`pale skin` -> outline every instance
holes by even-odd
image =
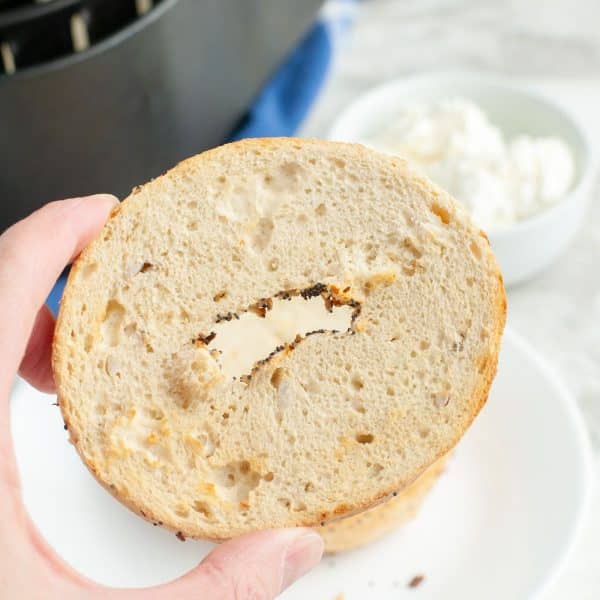
[[[63,600],[96,598],[121,600],[158,599],[264,600],[273,598],[318,563],[324,549],[320,536],[308,529],[269,530],[245,535],[220,545],[193,570],[171,583],[147,589],[112,589],[92,582],[70,568],[43,539],[27,514],[22,503],[19,479],[13,452],[9,418],[9,395],[16,372],[41,391],[54,392],[51,364],[51,343],[55,322],[44,301],[60,273],[100,231],[116,201],[111,195],[98,195],[50,203],[10,228],[0,236],[0,599],[26,598],[30,600],[59,598]]]

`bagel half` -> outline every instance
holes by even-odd
[[[184,161],[169,172],[134,191],[114,212],[98,238],[86,248],[73,266],[62,302],[54,340],[53,365],[61,410],[73,444],[97,480],[139,515],[179,532],[180,536],[222,539],[260,528],[317,524],[367,509],[407,486],[456,444],[485,402],[495,372],[506,308],[502,279],[485,235],[473,225],[465,210],[446,193],[410,169],[404,161],[355,145],[282,138],[244,141],[220,147]],[[267,317],[273,304],[290,300],[320,302],[329,311],[347,310],[347,328],[298,333],[260,358],[249,371],[233,375],[224,369],[219,351],[219,325],[232,320]],[[254,346],[255,340],[240,335],[238,344]]]

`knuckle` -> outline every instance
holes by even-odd
[[[267,579],[258,573],[251,571],[241,570],[230,571],[218,561],[211,560],[206,562],[203,566],[208,582],[210,593],[208,597],[220,600],[271,600],[275,595]]]
[[[259,574],[248,574],[240,576],[235,583],[234,593],[233,600],[271,600],[274,596],[269,588],[270,587],[267,582]]]
[[[215,599],[224,600],[232,595],[232,583],[227,573],[219,562],[213,559],[209,559],[202,564],[203,573],[206,579],[206,585]]]

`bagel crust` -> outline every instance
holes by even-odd
[[[502,279],[487,239],[457,202],[401,161],[356,145],[285,138],[243,141],[223,146],[182,162],[168,173],[135,190],[114,212],[97,239],[84,250],[72,268],[62,302],[54,339],[53,366],[61,410],[73,444],[96,479],[136,513],[183,536],[224,539],[256,529],[319,524],[367,509],[405,488],[455,445],[485,403],[495,372],[507,306]],[[327,310],[347,309],[351,315],[347,329],[300,332],[237,376],[226,374],[221,363],[219,324],[249,312],[262,319],[277,301],[322,301]],[[240,336],[239,344],[253,346],[253,340]]]

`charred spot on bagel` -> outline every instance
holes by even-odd
[[[216,332],[212,331],[207,335],[199,334],[193,339],[193,343],[197,346],[202,346],[202,345],[206,346],[212,342],[216,336]]]
[[[307,337],[318,334],[322,334],[326,332],[326,330],[324,329],[318,329],[306,333],[305,336],[306,337]],[[332,332],[335,332],[335,330],[332,330]]]
[[[317,283],[313,285],[300,291],[300,296],[306,300],[321,295],[329,289],[325,284],[321,283]]]
[[[239,317],[238,314],[231,312],[227,312],[229,313],[221,314],[217,314],[215,321],[217,323],[219,323],[223,321],[230,321],[234,319],[238,319],[239,321]]]
[[[249,307],[248,311],[253,313],[262,318],[265,318],[267,311],[271,310],[273,306],[273,302],[271,298],[262,298],[254,304]]]
[[[275,294],[275,297],[279,299],[286,300],[290,300],[294,297],[298,295],[299,293],[297,289],[290,289],[288,290],[284,290]]]

